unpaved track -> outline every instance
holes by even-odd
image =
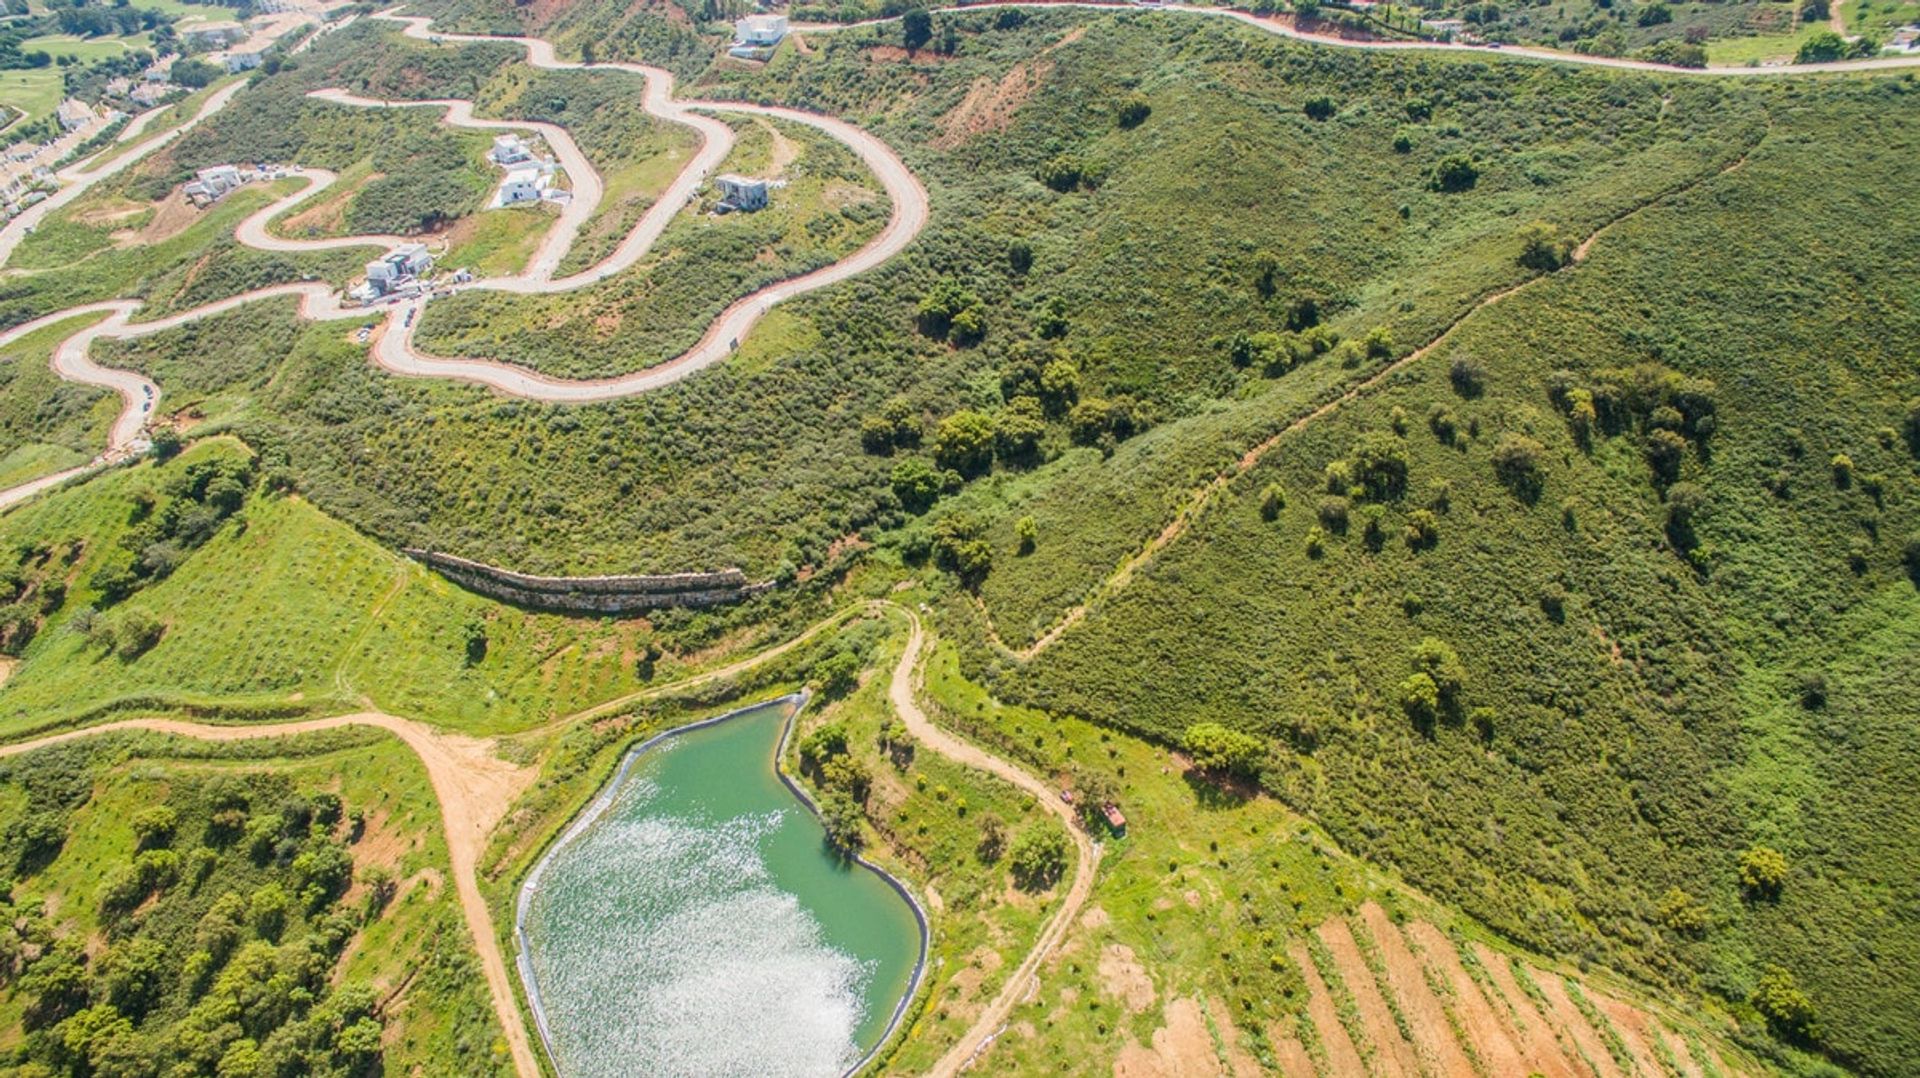
[[[22,742],[0,745],[0,759],[52,745],[117,731],[137,730],[221,742],[292,736],[353,726],[378,728],[399,737],[420,758],[439,802],[457,895],[480,959],[494,1006],[519,1074],[531,1078],[540,1072],[517,1008],[511,980],[493,928],[490,910],[478,888],[475,867],[489,835],[512,802],[532,784],[536,769],[509,764],[493,755],[487,741],[438,731],[416,722],[376,711],[308,720],[247,726],[224,726],[163,719],[133,719],[62,732]]]
[[[1025,663],[1058,641],[1097,606],[1129,586],[1135,574],[1147,567],[1160,552],[1186,533],[1213,501],[1286,439],[1379,389],[1396,373],[1438,351],[1468,320],[1554,274],[1539,274],[1480,296],[1426,344],[1387,364],[1327,402],[1303,414],[1245,452],[1236,462],[1193,491],[1161,530],[1093,587],[1087,597],[1066,610],[1059,619],[1027,646],[1015,649],[1003,642],[983,600],[973,597],[990,643]],[[1572,250],[1569,266],[1584,262],[1597,240],[1640,213],[1742,168],[1772,131],[1771,122],[1765,132],[1736,159],[1718,170],[1660,193],[1602,223]]]
[[[1007,1023],[1014,1008],[1037,986],[1037,970],[1064,938],[1091,893],[1098,867],[1099,850],[1076,823],[1072,812],[1045,783],[1023,769],[941,729],[930,720],[915,701],[925,637],[919,617],[912,610],[894,604],[911,622],[908,643],[893,671],[888,691],[892,706],[912,736],[940,755],[1003,779],[1034,797],[1041,806],[1061,820],[1077,850],[1073,879],[1031,950],[1007,979],[998,995],[984,1007],[972,1026],[928,1073],[936,1078],[949,1078],[967,1068],[990,1044]]]

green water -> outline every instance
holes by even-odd
[[[878,874],[833,855],[820,825],[773,771],[774,756],[790,708],[774,704],[741,713],[714,725],[673,734],[635,758],[601,813],[556,846],[522,895],[523,971],[533,984],[559,1069],[564,1075],[837,1075],[859,1060],[884,1036],[899,1002],[909,990],[922,943],[912,907]]]

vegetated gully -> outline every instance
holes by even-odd
[[[154,718],[131,719],[55,733],[0,746],[0,759],[56,744],[113,732],[146,731],[216,742],[285,737],[351,726],[375,727],[400,738],[418,756],[439,801],[455,889],[518,1075],[535,1078],[542,1072],[523,1021],[489,906],[478,885],[477,865],[496,826],[537,777],[538,767],[511,763],[497,756],[490,741],[442,731],[413,720],[373,711],[315,719],[233,726]],[[784,654],[855,616],[901,614],[909,626],[908,642],[890,674],[889,699],[910,735],[928,748],[961,764],[988,772],[1024,790],[1064,823],[1077,849],[1073,877],[1032,949],[967,1031],[929,1073],[943,1078],[960,1073],[998,1035],[1014,1007],[1034,988],[1039,967],[1059,943],[1091,893],[1100,853],[1044,782],[1023,769],[936,726],[915,701],[927,639],[918,614],[895,602],[873,601],[836,611],[783,643],[724,666],[554,720],[542,729],[551,731],[606,716],[611,708],[678,692],[744,672]]]

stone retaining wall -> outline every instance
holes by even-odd
[[[750,582],[738,567],[707,573],[565,577],[541,576],[521,573],[438,552],[410,548],[403,551],[468,590],[519,606],[583,614],[623,614],[668,607],[700,607],[736,602],[771,589],[773,582]]]

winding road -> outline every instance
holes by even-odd
[[[659,365],[609,378],[568,380],[484,358],[438,357],[419,350],[414,340],[420,301],[386,308],[386,325],[371,348],[372,361],[395,375],[465,381],[515,396],[556,403],[586,403],[627,397],[671,384],[728,357],[772,306],[882,265],[910,244],[926,223],[930,209],[925,188],[888,145],[850,122],[802,110],[725,101],[678,100],[673,95],[673,76],[662,69],[636,63],[560,61],[551,44],[538,38],[430,32],[426,18],[383,14],[372,17],[400,23],[408,37],[439,42],[508,42],[525,48],[529,65],[540,69],[620,71],[643,78],[643,107],[659,119],[692,127],[702,138],[702,146],[614,251],[597,265],[564,278],[553,276],[605,193],[598,173],[563,128],[546,123],[479,119],[467,101],[377,102],[336,90],[316,92],[315,97],[351,107],[440,107],[449,125],[496,130],[535,130],[544,135],[572,180],[574,195],[522,274],[472,282],[460,287],[538,295],[591,286],[640,262],[734,144],[732,128],[704,113],[719,112],[775,118],[810,125],[851,148],[874,174],[891,199],[892,214],[883,230],[856,253],[832,265],[760,289],[725,308],[692,349]],[[263,299],[297,295],[302,316],[313,319],[378,317],[379,311],[345,306],[329,287],[308,283],[259,289],[150,323],[132,322],[137,302],[115,301],[69,309],[0,334],[0,346],[67,317],[96,312],[107,316],[58,346],[52,366],[63,378],[114,390],[124,401],[103,453],[85,465],[0,491],[0,509],[142,450],[145,422],[160,398],[160,387],[134,374],[104,368],[85,357],[93,340],[134,338]],[[1225,8],[1167,4],[1142,10],[1233,19],[1255,29],[1320,45],[1371,50],[1461,52],[1667,74],[1738,76],[1868,71],[1920,67],[1920,56],[1765,68],[1727,67],[1685,69],[1631,60],[1516,46],[1493,53],[1483,47],[1439,42],[1350,40],[1301,31],[1278,19]],[[91,170],[78,165],[60,173],[67,186],[0,229],[0,266],[36,223],[227,106],[246,84],[237,82],[213,94],[194,117]],[[324,189],[332,180],[316,172],[308,187],[243,222],[235,233],[239,242],[269,250],[298,251],[393,244],[397,236],[364,236],[301,241],[271,235],[266,222]],[[937,9],[955,11],[1009,7],[1060,7],[1131,10],[1133,6],[1080,0],[1051,3],[989,3]],[[873,24],[796,24],[795,31],[819,33]]]
[[[910,620],[909,640],[891,674],[889,700],[912,737],[937,753],[959,763],[996,776],[1025,791],[1063,823],[1076,848],[1074,876],[1036,942],[968,1030],[928,1073],[938,1078],[950,1078],[966,1069],[994,1040],[1007,1023],[1012,1012],[1035,983],[1039,967],[1059,945],[1093,891],[1101,850],[1077,824],[1073,813],[1049,786],[1024,769],[936,726],[916,702],[926,638],[919,617],[911,610],[891,603]]]

